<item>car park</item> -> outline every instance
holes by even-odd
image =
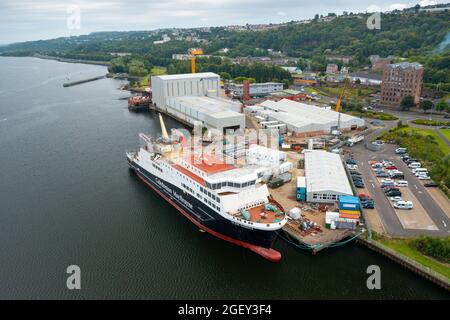
[[[394,203],[394,208],[399,209],[413,209],[413,203],[410,201],[399,201]]]

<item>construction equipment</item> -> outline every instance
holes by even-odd
[[[191,56],[191,71],[192,73],[196,73],[196,64],[195,60],[197,55],[203,55],[203,50],[200,48],[190,48],[188,52]]]
[[[340,131],[340,127],[341,109],[341,103],[343,98],[344,98],[349,80],[348,75],[347,75],[344,80],[344,86],[342,90],[339,98],[337,102],[335,111],[338,112],[338,126],[337,130]]]

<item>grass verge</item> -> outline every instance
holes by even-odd
[[[432,120],[420,119],[416,119],[411,121],[412,123],[420,125],[433,126],[450,126],[450,121],[444,121]]]
[[[406,239],[396,239],[378,238],[377,241],[389,248],[405,256],[438,273],[443,275],[449,279],[450,279],[450,265],[448,264],[442,263],[434,259],[424,255],[415,248],[412,244],[412,240]]]

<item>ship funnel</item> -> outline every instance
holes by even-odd
[[[169,140],[169,138],[165,125],[164,121],[162,117],[161,113],[159,113],[159,117],[160,123],[162,134],[162,138],[165,140]]]

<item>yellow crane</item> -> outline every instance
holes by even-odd
[[[342,100],[345,96],[346,91],[349,80],[348,76],[346,76],[346,77],[344,80],[344,86],[342,90],[339,98],[336,104],[336,108],[335,111],[338,112],[338,131],[340,131],[340,122],[341,108],[341,104]]]
[[[188,52],[191,56],[191,71],[192,73],[196,73],[196,64],[195,60],[197,55],[203,55],[203,50],[200,48],[190,48]]]

